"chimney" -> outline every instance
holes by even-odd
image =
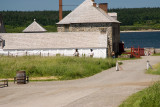
[[[62,7],[62,0],[59,0],[59,21],[63,20],[62,19],[62,10],[63,12]]]
[[[117,20],[117,13],[113,12],[114,13],[109,13],[107,14],[116,20]]]
[[[95,8],[97,4],[95,3],[93,3],[93,5]]]
[[[96,2],[94,0],[91,1]]]
[[[108,3],[100,3],[99,5],[99,9],[100,8],[103,10],[107,13],[108,13]]]

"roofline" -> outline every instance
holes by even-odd
[[[83,22],[85,23],[82,22],[80,23],[65,23],[61,24],[57,23],[55,24],[60,25],[73,24],[79,24],[83,23],[83,24],[87,23],[91,24],[89,23],[122,23],[120,22]]]
[[[26,31],[21,32],[24,33],[43,33],[48,31],[31,31],[33,32],[29,31],[28,32]]]
[[[26,49],[2,49],[5,51],[11,50],[15,50],[16,52],[16,50],[20,51],[31,50],[48,50],[51,49],[49,50],[56,49],[99,49],[99,48],[103,49],[107,49],[107,47],[84,47],[86,48],[82,47],[75,47],[73,48],[40,48]]]

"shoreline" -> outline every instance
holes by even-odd
[[[134,31],[131,30],[129,31],[120,31],[120,33],[124,33],[135,32],[160,32],[160,30],[132,30]]]

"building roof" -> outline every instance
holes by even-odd
[[[46,32],[48,30],[45,29],[37,23],[35,19],[34,18],[34,22],[27,27],[27,28],[22,31],[25,33],[29,33],[42,32]]]
[[[72,12],[59,22],[56,24],[64,24],[79,23],[106,23],[113,22],[118,23],[120,22],[116,20],[109,16],[105,11],[98,7],[94,7],[93,4],[94,2],[91,0],[85,0],[83,3],[74,10]]]
[[[108,35],[104,34],[103,35],[98,32],[62,32],[60,33],[5,33],[1,34],[2,37],[5,41],[5,45],[4,49],[8,50],[11,49],[19,50],[36,49],[48,49],[73,48],[107,48],[107,36]]]

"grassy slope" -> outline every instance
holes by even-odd
[[[16,71],[21,70],[25,70],[30,77],[39,77],[52,76],[61,77],[58,79],[74,79],[86,77],[91,76],[102,71],[112,67],[115,66],[116,60],[110,59],[105,59],[87,58],[68,57],[44,57],[34,56],[16,57],[18,58],[12,57],[6,57],[2,56],[4,57],[0,57],[0,78],[12,78],[16,75]]]
[[[160,53],[156,53],[151,56],[160,56]]]
[[[131,96],[118,107],[160,107],[160,82],[158,82],[148,88],[143,90],[139,92],[134,94]]]
[[[120,30],[123,31],[133,31],[146,30],[160,30],[160,24],[155,24],[157,25],[132,25],[120,26]]]
[[[155,83],[152,87],[151,85],[150,87],[139,92],[134,94],[131,96],[119,106],[122,107],[160,107],[160,82]],[[160,63],[159,63],[155,65],[154,64],[153,69],[148,69],[150,70],[146,71],[146,73],[151,74],[153,74],[160,75]]]
[[[160,63],[159,63],[155,65],[154,64],[153,69],[148,69],[150,70],[146,71],[146,73],[151,74],[153,74],[160,75]]]

